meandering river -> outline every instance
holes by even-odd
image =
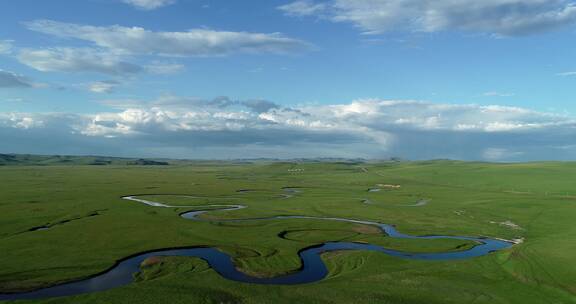
[[[220,220],[209,220],[213,222],[233,222],[302,219],[347,222],[375,226],[381,229],[388,237],[397,238],[422,239],[452,239],[474,241],[477,245],[466,250],[435,253],[414,253],[388,249],[377,245],[347,242],[330,242],[303,249],[298,254],[302,262],[301,269],[292,273],[271,278],[261,278],[251,276],[237,270],[230,256],[216,248],[201,247],[176,248],[153,250],[142,253],[138,253],[119,261],[109,269],[89,278],[28,292],[9,294],[0,294],[0,300],[35,299],[76,295],[86,293],[102,291],[129,284],[133,282],[133,274],[139,271],[141,263],[149,257],[158,256],[178,256],[197,257],[202,259],[221,276],[230,280],[247,283],[264,284],[281,284],[285,285],[311,283],[321,280],[327,276],[328,271],[321,257],[322,253],[341,250],[363,250],[379,252],[400,258],[426,260],[451,260],[471,258],[484,255],[513,246],[513,242],[497,239],[478,237],[436,235],[419,236],[407,235],[399,232],[392,225],[371,221],[332,217],[323,217],[299,215],[300,216],[279,216],[260,218],[251,218]],[[212,208],[208,210],[199,210],[186,212],[181,214],[182,218],[195,221],[204,221],[200,215],[207,212],[237,210],[247,207],[242,205],[173,206],[140,198],[136,196],[126,196],[122,199],[147,205],[152,207],[169,208]]]

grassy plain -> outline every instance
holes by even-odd
[[[158,263],[145,267],[133,284],[104,292],[54,299],[31,301],[38,303],[438,303],[576,303],[576,225],[576,163],[554,163],[496,164],[447,161],[373,163],[260,163],[247,164],[198,162],[164,166],[132,166],[118,165],[96,166],[0,166],[0,293],[28,290],[84,277],[103,271],[117,260],[135,253],[154,249],[202,245],[215,246],[233,255],[238,268],[253,275],[272,276],[296,270],[301,266],[297,253],[302,248],[327,241],[364,241],[392,248],[413,251],[448,251],[472,244],[453,240],[401,240],[389,238],[368,226],[347,223],[297,219],[231,223],[195,222],[179,218],[177,214],[194,208],[156,208],[120,199],[124,195],[145,194],[151,199],[173,205],[244,204],[246,209],[205,214],[207,218],[244,218],[289,215],[329,216],[372,220],[396,225],[401,232],[423,235],[430,234],[485,236],[525,240],[511,249],[470,260],[439,262],[407,260],[372,252],[353,251],[328,253],[323,256],[330,270],[328,278],[316,283],[293,286],[269,286],[238,283],[223,279],[201,260],[193,258],[160,258]],[[299,187],[301,191],[286,199],[283,187]],[[375,192],[366,191],[378,185],[401,185]],[[175,196],[157,196],[153,194],[182,194],[198,196],[194,199]],[[420,207],[409,206],[424,198],[430,202]],[[28,231],[46,225],[48,230]],[[241,193],[240,189],[255,190]]]

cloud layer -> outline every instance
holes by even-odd
[[[223,56],[238,53],[289,53],[307,49],[311,46],[303,41],[287,37],[277,33],[257,33],[222,31],[203,29],[193,29],[183,32],[155,32],[139,27],[107,26],[93,26],[59,22],[48,20],[36,20],[25,24],[31,30],[63,38],[72,38],[90,42],[99,47],[130,54],[137,54],[171,56]]]
[[[144,69],[138,65],[124,61],[123,57],[107,51],[89,48],[72,48],[58,47],[54,48],[30,49],[28,48],[20,50],[17,56],[18,60],[22,63],[37,70],[44,72],[89,72],[106,74],[111,75],[127,75],[141,73]]]
[[[165,61],[166,57],[215,57],[241,53],[290,53],[309,49],[311,45],[303,41],[286,37],[278,33],[258,33],[219,31],[204,29],[194,29],[184,32],[155,32],[139,27],[107,26],[94,26],[65,23],[48,20],[38,20],[25,23],[28,29],[62,38],[87,41],[89,46],[79,47],[63,47],[19,48],[14,51],[16,58],[23,64],[43,72],[85,72],[105,74],[111,76],[128,76],[144,73],[164,75],[182,72],[186,67],[179,63]],[[0,41],[0,53],[8,53],[13,49],[9,41]],[[149,60],[153,58],[151,62],[135,63]]]
[[[201,158],[284,157],[354,157],[381,158],[395,156],[411,159],[449,158],[499,161],[506,160],[569,159],[576,150],[576,120],[568,117],[511,107],[442,104],[414,101],[358,100],[348,104],[292,107],[286,108],[266,100],[249,100],[239,101],[224,97],[207,100],[166,95],[151,101],[129,100],[109,100],[102,103],[118,110],[87,115],[73,114],[52,114],[6,113],[0,114],[0,134],[16,152],[28,149],[37,153],[109,153],[116,150],[120,155]]]
[[[0,88],[28,88],[33,86],[33,84],[26,78],[22,76],[9,71],[5,71],[0,69]]]
[[[139,9],[146,10],[153,10],[162,7],[170,5],[176,3],[176,0],[122,0],[123,3],[129,4]]]
[[[106,80],[104,81],[97,81],[90,84],[88,88],[90,92],[102,94],[103,93],[112,93],[120,84],[120,82],[113,80]]]
[[[572,24],[576,21],[576,3],[566,0],[490,0],[486,1],[466,0],[455,1],[449,0],[428,1],[424,0],[336,0],[324,1],[300,0],[278,7],[289,16],[315,16],[337,22],[344,22],[352,24],[367,34],[377,34],[390,31],[436,32],[445,30],[478,32],[510,36],[525,35],[544,31]]]
[[[0,55],[6,54],[10,54],[12,50],[12,42],[10,41],[4,40],[0,40]]]

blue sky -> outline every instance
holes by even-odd
[[[571,159],[576,146],[574,89],[576,82],[575,44],[576,2],[562,0],[425,1],[421,0],[229,1],[188,0],[22,0],[5,2],[0,13],[0,152],[78,154],[197,158],[277,157],[356,157],[379,158],[394,156],[416,159],[448,158],[502,161],[550,159]],[[49,136],[60,138],[56,141],[45,140]]]

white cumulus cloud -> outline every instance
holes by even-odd
[[[154,156],[200,158],[269,157],[313,157],[317,156],[381,158],[395,156],[411,159],[447,158],[473,160],[508,161],[546,159],[571,159],[576,151],[573,140],[576,135],[576,120],[570,117],[514,107],[446,104],[417,101],[399,101],[375,99],[359,100],[344,104],[285,107],[265,100],[235,100],[224,96],[208,100],[170,95],[165,95],[155,100],[110,100],[102,102],[115,110],[90,114],[0,113],[0,135],[8,145],[30,152],[47,153],[63,153],[63,147],[85,147],[84,153],[113,154],[124,149],[142,156]]]

